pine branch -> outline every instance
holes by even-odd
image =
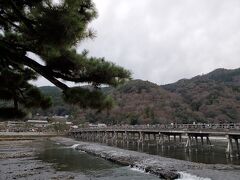
[[[16,28],[21,31],[20,27],[15,24],[8,19],[2,16],[0,16],[0,19],[7,26],[7,23],[11,24],[13,26]],[[7,22],[7,23],[6,22]]]
[[[44,66],[38,63],[32,59],[28,57],[23,54],[17,52],[15,47],[11,46],[12,45],[3,41],[0,41],[0,52],[4,52],[4,56],[9,58],[6,58],[10,60],[14,63],[22,63],[27,66],[31,68],[38,73],[44,77],[58,87],[64,91],[68,89],[69,87],[54,77],[52,71],[47,68]]]
[[[28,28],[31,32],[35,32],[35,31],[32,25],[33,22],[24,16],[21,12],[17,7],[15,3],[11,0],[9,0],[10,3],[14,11],[17,16]]]
[[[69,87],[65,84],[61,82],[53,76],[52,77],[52,72],[50,71],[44,66],[40,64],[28,57],[24,56],[25,57],[21,57],[21,59],[25,65],[31,68],[38,73],[44,77],[58,87],[64,91],[68,89]]]

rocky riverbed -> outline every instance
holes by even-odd
[[[78,173],[58,171],[54,168],[54,164],[48,163],[42,161],[37,159],[37,154],[40,147],[41,149],[41,142],[46,140],[44,139],[37,139],[33,140],[20,140],[16,141],[10,140],[12,141],[0,141],[0,180],[11,180],[15,179],[26,180],[26,179],[33,180],[60,179],[86,179],[84,176]]]
[[[90,143],[77,141],[69,138],[51,138],[51,140],[61,143],[67,146],[73,146],[75,149],[83,151],[123,165],[129,165],[153,174],[165,179],[175,179],[179,177],[181,172],[185,172],[193,174],[202,177],[219,180],[236,180],[240,179],[240,166],[232,165],[224,165],[220,164],[210,165],[198,163],[194,163],[186,161],[167,158],[162,157],[134,151],[124,150],[119,148],[107,146],[101,144],[95,143]]]

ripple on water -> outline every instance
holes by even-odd
[[[179,172],[179,173],[181,177],[180,176],[179,180],[212,180],[209,178],[205,178],[196,176],[185,172]]]
[[[75,144],[71,146],[72,149],[76,149],[77,147],[78,145],[79,147],[79,144]]]
[[[179,180],[211,180],[210,178],[206,178],[200,177],[184,172],[179,172],[180,176]],[[147,173],[143,170],[145,169],[141,169],[136,167],[131,167],[133,168],[129,168],[133,171],[135,171],[141,173],[148,174],[150,173]]]

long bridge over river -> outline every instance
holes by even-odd
[[[69,131],[68,135],[77,138],[87,140],[94,140],[102,142],[106,142],[110,140],[115,141],[121,140],[128,143],[131,141],[135,141],[143,144],[148,141],[154,141],[158,145],[162,144],[167,141],[176,143],[177,142],[184,143],[186,148],[190,148],[194,145],[198,145],[200,146],[207,145],[211,145],[210,136],[217,136],[225,138],[228,142],[226,150],[229,156],[233,156],[236,151],[235,155],[240,156],[239,146],[240,132],[240,123],[237,124],[182,124],[160,125],[150,125],[122,126],[96,127],[82,128],[76,129]],[[184,142],[183,139],[188,139]]]

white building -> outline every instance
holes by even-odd
[[[39,128],[43,127],[47,127],[49,125],[47,120],[28,120],[27,123],[33,125],[35,127],[41,127]]]

